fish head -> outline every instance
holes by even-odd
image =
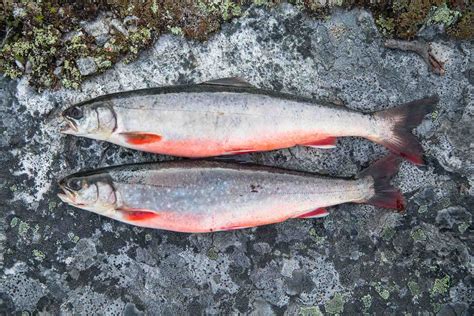
[[[66,177],[59,181],[59,186],[63,192],[58,194],[58,196],[62,201],[76,207],[110,217],[113,217],[117,200],[115,190],[110,179],[106,174],[86,175],[75,174]]]
[[[111,105],[106,102],[100,101],[90,101],[71,106],[62,112],[62,117],[66,124],[66,125],[61,131],[62,133],[105,140],[111,135],[116,128],[117,124],[116,114]]]

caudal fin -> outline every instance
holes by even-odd
[[[396,174],[399,168],[400,158],[394,155],[390,155],[377,161],[359,174],[360,180],[371,176],[373,185],[373,195],[366,200],[361,202],[363,203],[381,207],[395,209],[401,212],[405,209],[405,202],[403,196],[399,190],[391,185],[390,182],[391,178]]]
[[[423,150],[421,145],[416,137],[411,131],[420,124],[426,114],[431,113],[439,100],[437,95],[409,102],[396,107],[375,113],[374,116],[383,130],[380,134],[375,137],[371,137],[372,140],[383,145],[393,152],[416,164],[423,164]]]

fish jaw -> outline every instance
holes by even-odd
[[[71,120],[70,120],[65,117],[63,117],[63,119],[65,123],[60,129],[60,133],[65,134],[73,135],[77,135],[79,131],[76,123]]]
[[[61,188],[63,192],[57,194],[61,201],[65,203],[79,208],[83,208],[85,205],[76,201],[77,199],[76,194],[73,192],[67,189],[65,186],[61,185],[60,184],[60,188]]]
[[[60,199],[62,202],[73,205],[74,203],[74,202],[67,194],[63,193],[58,193],[57,195]]]

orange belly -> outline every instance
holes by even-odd
[[[165,138],[154,137],[152,141],[148,142],[128,142],[127,146],[134,149],[148,152],[186,157],[204,157],[239,154],[260,151],[267,151],[292,147],[296,145],[314,145],[319,143],[324,144],[330,135],[286,135],[286,137],[248,140],[238,140],[230,142],[226,142],[210,140],[196,139],[168,140]]]
[[[205,233],[209,232],[233,230],[253,227],[282,222],[290,217],[290,213],[282,211],[260,212],[256,212],[251,216],[228,216],[229,212],[222,212],[221,214],[213,216],[207,214],[203,215],[197,214],[178,212],[159,212],[142,209],[128,209],[125,211],[120,209],[116,211],[122,212],[122,216],[119,220],[129,224],[143,227],[190,233]]]

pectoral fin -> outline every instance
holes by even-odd
[[[154,218],[159,217],[159,214],[153,211],[145,209],[141,209],[123,207],[121,208],[115,209],[123,214],[123,219],[130,221],[141,221],[148,220]]]
[[[139,132],[125,132],[119,134],[124,137],[126,142],[129,144],[134,145],[141,145],[153,143],[161,141],[162,137],[162,136],[153,133]]]

